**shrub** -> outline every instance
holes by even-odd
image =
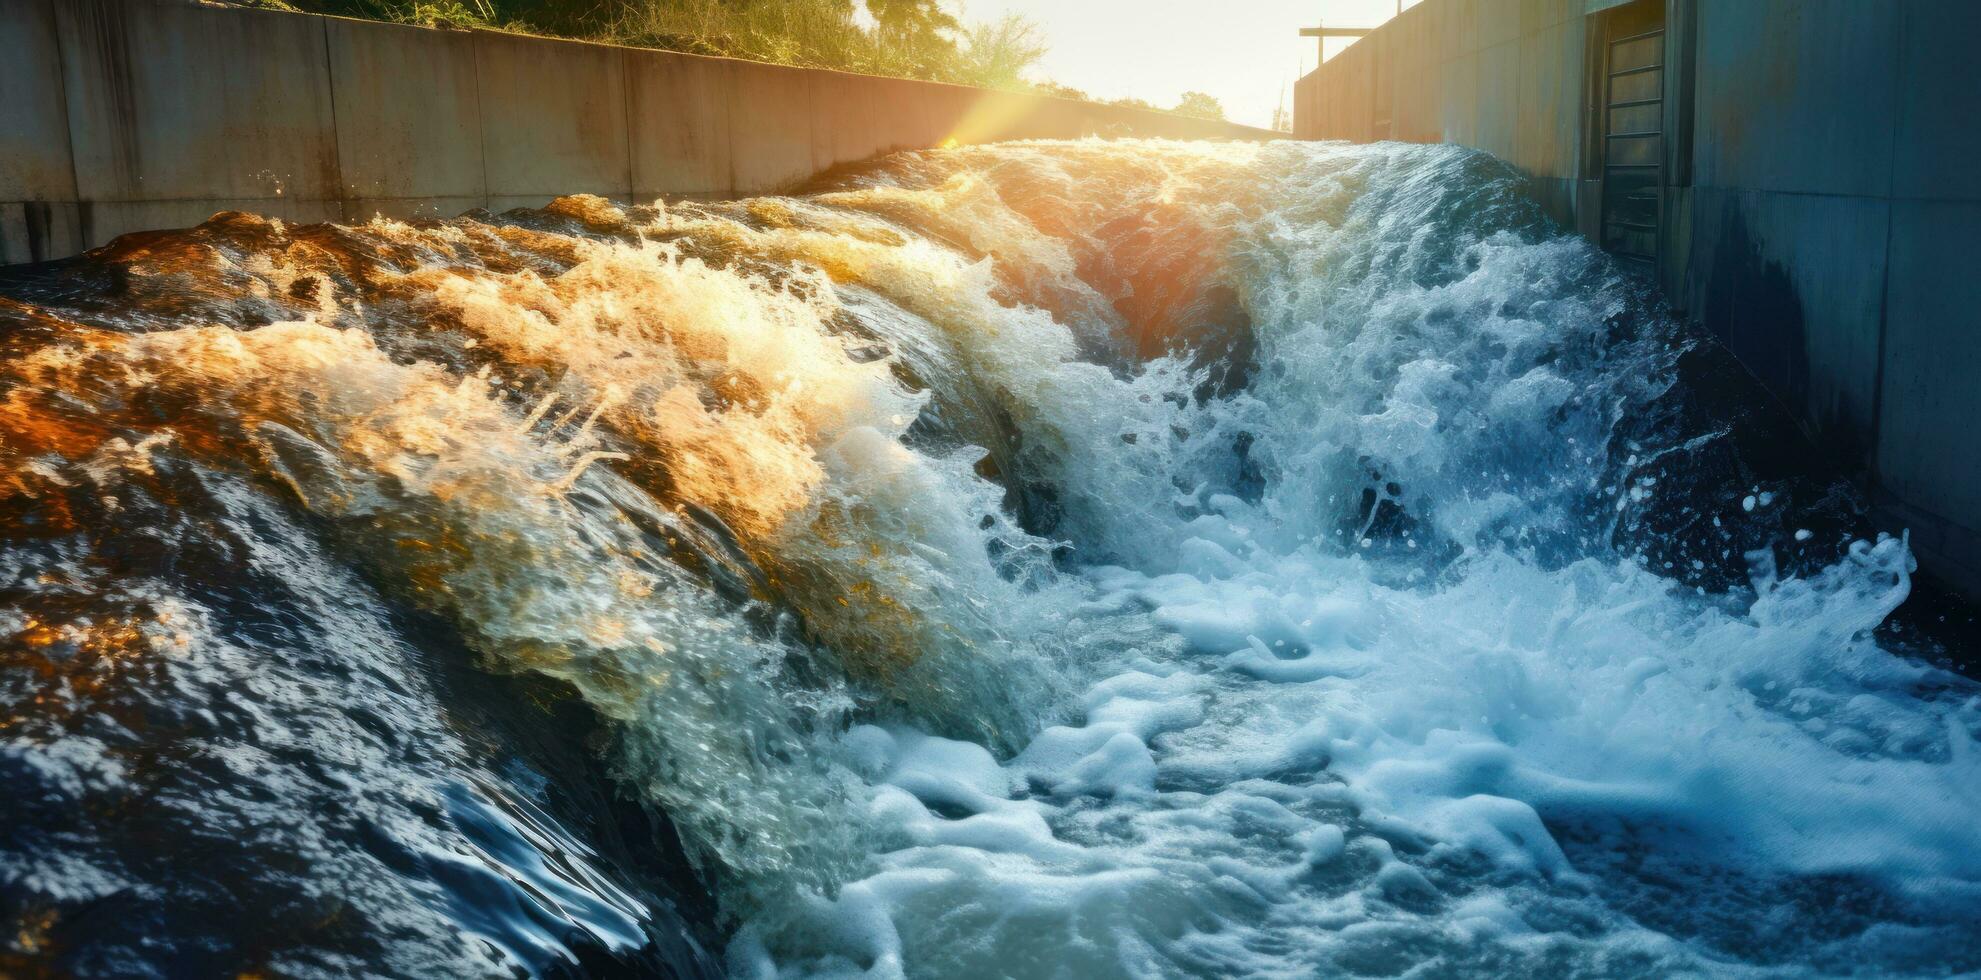
[[[1020,15],[965,26],[947,5],[951,0],[840,0],[230,0],[238,5],[290,9],[434,26],[483,27],[779,63],[1033,92],[1085,100],[1088,93],[1048,81],[1034,83],[1023,76],[1044,57],[1048,47],[1037,25]],[[1192,92],[1173,112],[1222,119],[1222,109],[1211,96]],[[1141,99],[1121,99],[1114,104],[1156,109]]]

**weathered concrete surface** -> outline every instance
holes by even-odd
[[[953,86],[488,32],[441,31],[306,15],[206,6],[187,0],[0,0],[0,265],[66,256],[129,231],[195,224],[219,210],[239,209],[300,222],[456,214],[469,209],[539,205],[561,194],[594,193],[621,200],[667,196],[712,197],[775,191],[829,168],[893,150],[1010,139],[1102,135],[1259,139],[1277,135],[1238,125]]]
[[[488,195],[475,35],[463,32],[436,33],[404,26],[339,19],[324,22],[332,84],[340,180],[348,218],[356,221],[378,213],[393,217],[448,215],[485,204]]]
[[[731,100],[734,84],[733,62],[723,59],[673,55],[661,52],[630,50],[625,53],[628,115],[641,123],[631,129],[632,180],[635,197],[649,199],[666,195],[717,197],[731,194],[735,185],[731,155]]]
[[[817,84],[810,72],[794,68],[764,65],[764,70],[734,70],[728,95],[732,191],[782,186],[794,183],[821,169],[818,156],[814,152],[812,87]]]
[[[19,0],[0,4],[0,96],[6,108],[0,111],[0,264],[33,261],[76,251],[81,245],[75,189],[52,0]]]
[[[479,31],[473,37],[480,88],[482,147],[491,210],[538,204],[576,185],[617,200],[629,199],[633,187],[624,52],[614,47]]]
[[[1818,441],[1866,474],[1888,526],[1908,529],[1926,567],[1972,592],[1981,593],[1981,443],[1973,434],[1981,416],[1981,305],[1967,261],[1981,208],[1973,154],[1980,143],[1969,120],[1981,107],[1981,79],[1966,48],[1981,31],[1981,6],[1962,0],[1911,0],[1901,4],[1704,0],[1698,4],[1696,125],[1690,261],[1664,275],[1675,301],[1726,340],[1805,421]],[[1732,264],[1705,256],[1743,250],[1748,258]],[[1708,298],[1723,298],[1724,308],[1703,308]]]
[[[1666,25],[1662,126],[1665,138],[1657,276],[1675,309],[1709,327],[1799,417],[1820,446],[1864,475],[1886,527],[1909,529],[1925,567],[1967,592],[1981,593],[1981,279],[1971,272],[1972,241],[1980,230],[1981,78],[1970,49],[1981,32],[1981,4],[1968,0],[1651,0]],[[1296,90],[1296,136],[1312,139],[1446,141],[1490,150],[1531,174],[1535,196],[1565,225],[1593,234],[1601,217],[1598,19],[1638,7],[1623,0],[1425,0],[1301,80]]]
[[[1326,62],[1296,85],[1295,132],[1299,138],[1371,141],[1451,142],[1481,148],[1512,162],[1537,179],[1537,195],[1559,221],[1574,224],[1580,173],[1584,34],[1581,0],[1426,0]]]
[[[306,220],[341,215],[337,152],[323,22],[269,12],[121,0],[61,0],[54,4],[77,202],[81,203],[81,237],[90,244],[201,209],[193,201],[267,201],[259,210],[276,217]]]
[[[1970,582],[1981,576],[1981,430],[1981,276],[1976,275],[1972,243],[1981,224],[1981,201],[1906,199],[1893,202],[1885,313],[1876,468],[1886,508],[1913,530],[1914,549],[1960,568]],[[1972,195],[1972,184],[1959,189]]]

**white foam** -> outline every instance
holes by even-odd
[[[1730,955],[1659,934],[1599,897],[1618,884],[1577,868],[1558,828],[1608,836],[1604,848],[1682,854],[1737,880],[1853,875],[1920,902],[1981,900],[1980,701],[1916,695],[1932,673],[1884,653],[1867,634],[1904,595],[1911,562],[1900,540],[1861,544],[1843,564],[1808,582],[1761,578],[1748,601],[1712,601],[1600,548],[1609,431],[1628,405],[1664,390],[1669,343],[1607,336],[1606,319],[1627,301],[1592,250],[1573,239],[1521,240],[1447,211],[1423,181],[1457,182],[1470,161],[1452,150],[1285,148],[1244,164],[1273,187],[1271,210],[1206,204],[1206,220],[1238,222],[1237,277],[1259,338],[1261,369],[1247,393],[1177,414],[1167,448],[1123,441],[1107,412],[1179,379],[1152,371],[1124,381],[1090,379],[1076,406],[1038,404],[1035,437],[1138,458],[1052,469],[1064,493],[1086,509],[1071,536],[1089,560],[1078,617],[1099,622],[1147,616],[1182,642],[1132,651],[1071,651],[1093,680],[1068,717],[1004,760],[898,731],[874,806],[901,833],[875,856],[876,872],[750,947],[789,973],[892,975],[1259,975],[1445,967],[1508,972],[1562,955],[1597,973],[1698,969]],[[1198,434],[1249,430],[1265,487],[1254,502],[1200,470]],[[1421,521],[1391,556],[1360,499],[1366,487]],[[1178,489],[1151,511],[1143,464],[1161,459]],[[1547,923],[1565,902],[1587,926],[1575,933]],[[1630,485],[1640,502],[1659,491],[1648,479]],[[1587,556],[1546,562],[1537,548]]]

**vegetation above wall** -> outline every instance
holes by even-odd
[[[965,23],[951,7],[951,0],[229,0],[239,5],[340,15],[434,26],[481,27],[802,66],[912,78],[1099,101],[1078,89],[1025,78],[1047,52],[1048,44],[1036,24],[1017,14],[988,22]],[[1199,118],[1223,120],[1225,113],[1215,97],[1189,91],[1171,111]],[[1140,99],[1126,98],[1111,103],[1139,108],[1161,109]]]

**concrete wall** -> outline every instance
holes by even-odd
[[[488,32],[443,31],[318,16],[207,6],[181,0],[0,0],[0,265],[70,255],[130,231],[192,225],[221,210],[238,209],[299,221],[457,214],[468,209],[539,205],[558,195],[585,192],[623,200],[675,196],[719,197],[775,191],[831,167],[893,150],[1011,139],[1106,135],[1256,139],[1274,136],[1262,130],[1131,109],[954,86]]]
[[[1801,418],[1820,446],[1863,473],[1885,527],[1908,528],[1925,567],[1971,594],[1981,594],[1981,277],[1974,273],[1973,244],[1981,224],[1981,73],[1970,59],[1981,30],[1981,4],[1971,0],[1662,0],[1666,30],[1664,210],[1658,276],[1675,309],[1706,325]],[[1299,82],[1295,134],[1312,139],[1448,141],[1488,149],[1525,169],[1555,216],[1588,233],[1601,197],[1589,128],[1597,123],[1590,51],[1599,21],[1619,0],[1426,0]]]
[[[1482,148],[1514,164],[1534,178],[1533,193],[1559,221],[1573,225],[1582,193],[1582,129],[1585,37],[1584,0],[1425,0],[1333,57],[1296,84],[1295,133],[1298,138],[1370,141],[1449,142]]]

